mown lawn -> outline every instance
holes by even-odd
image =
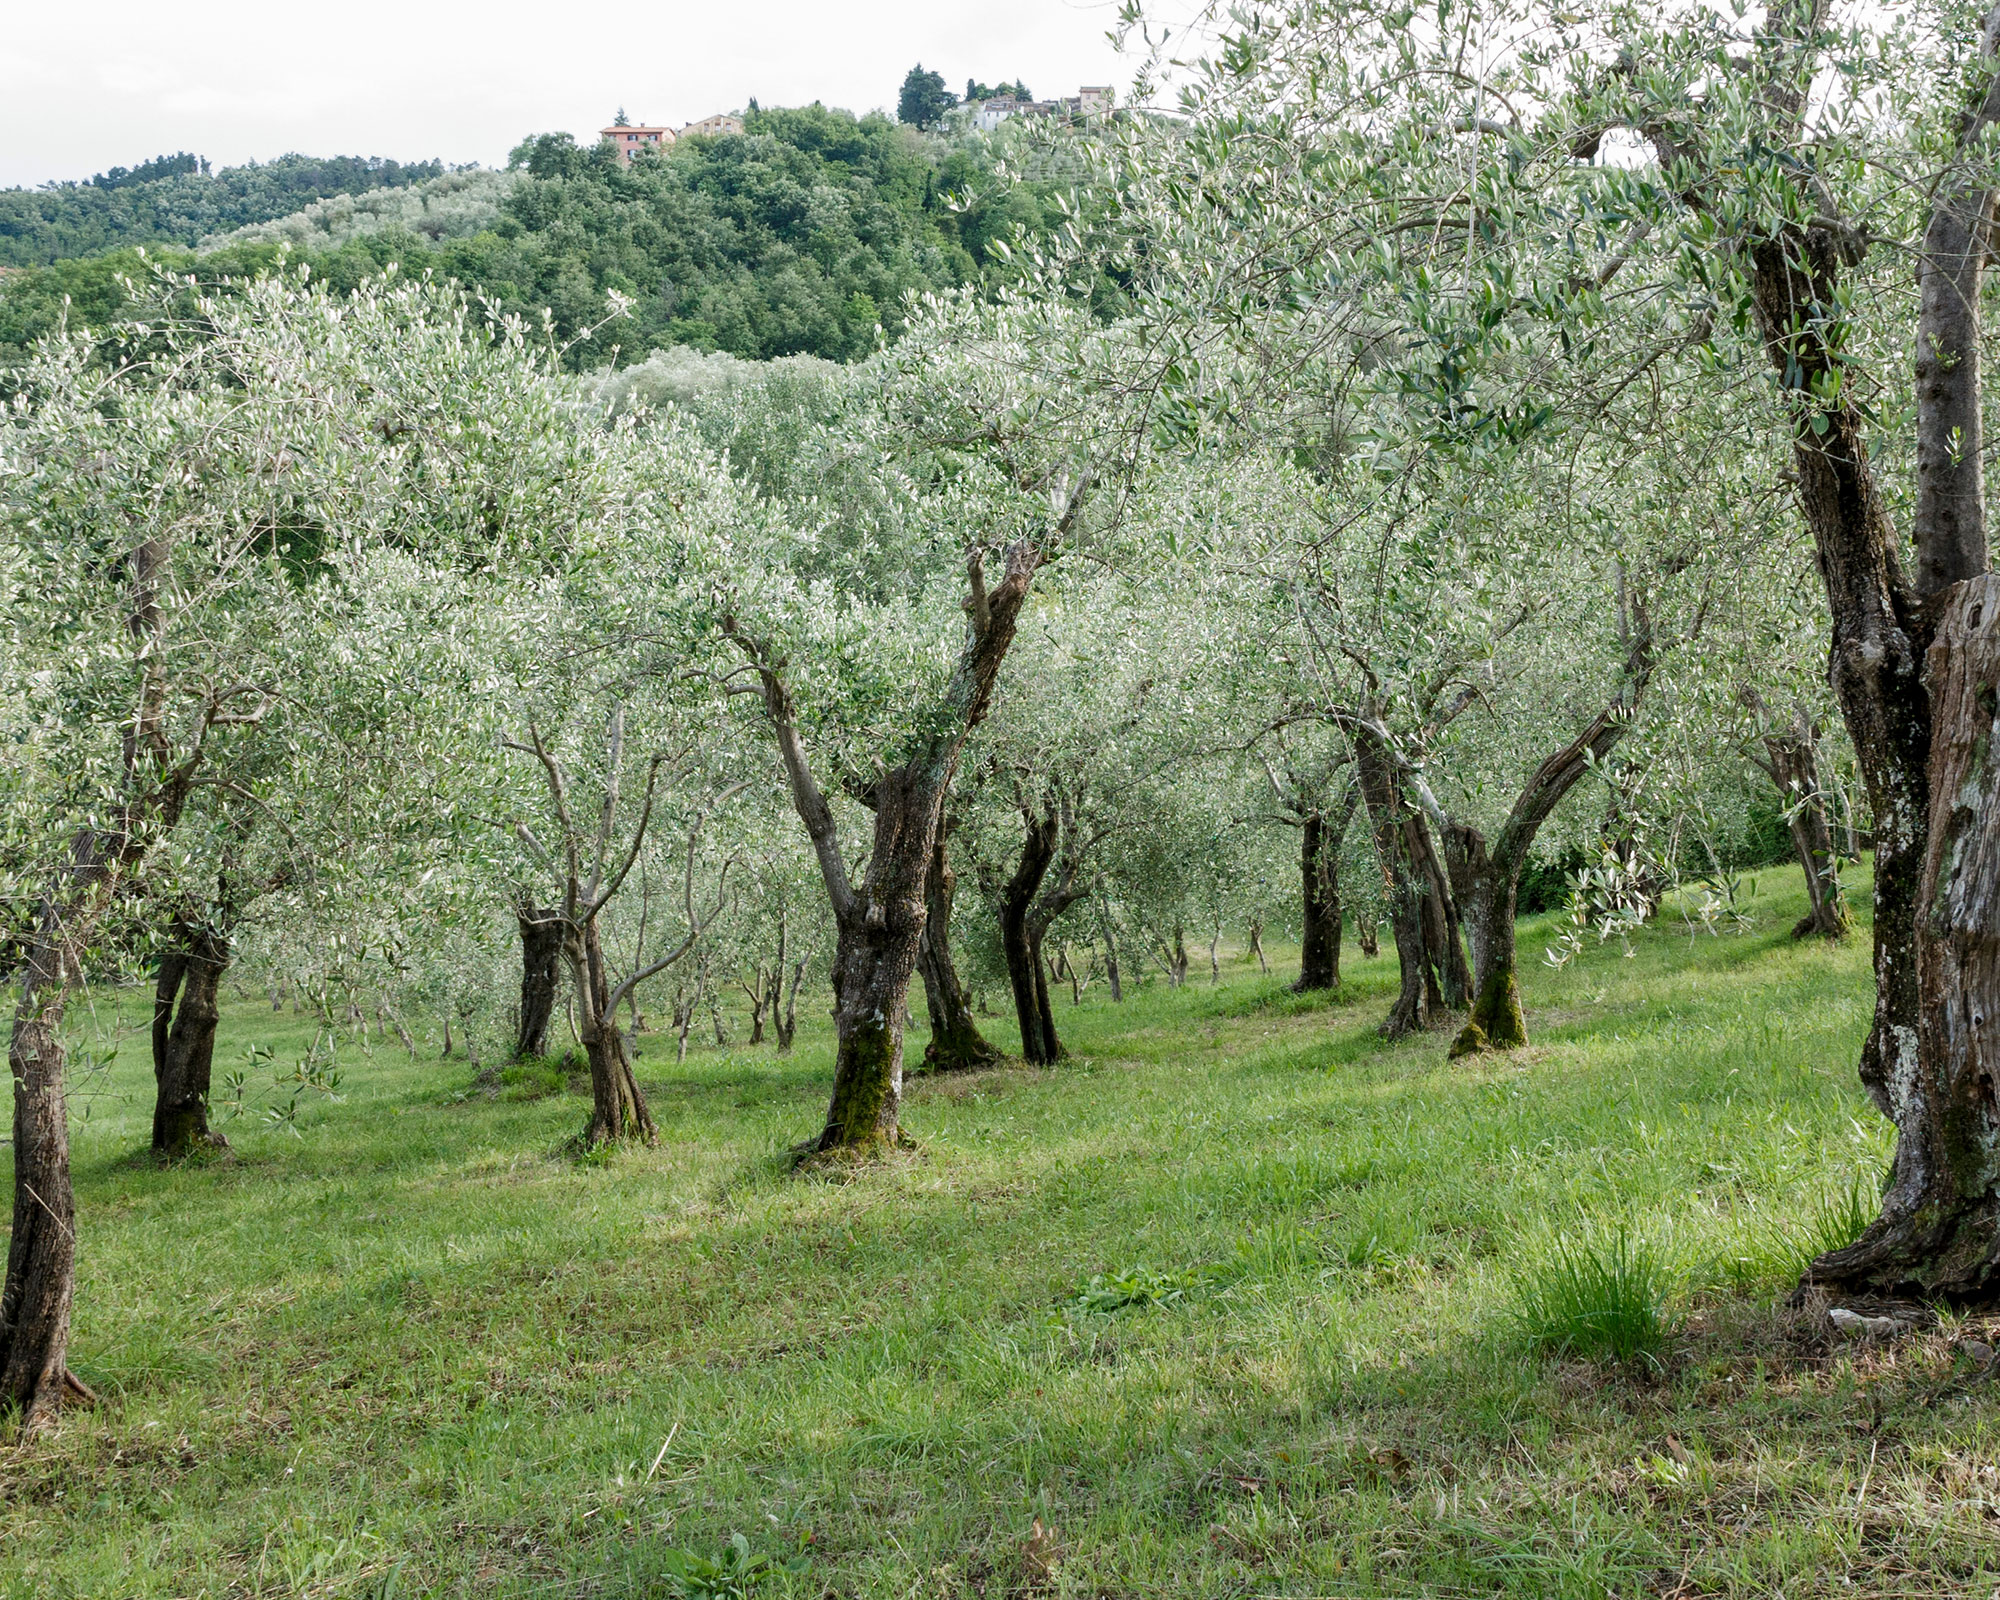
[[[1239,962],[1222,982],[1059,1006],[1075,1062],[913,1085],[905,1118],[922,1151],[844,1182],[789,1177],[781,1152],[818,1124],[831,1060],[823,1027],[791,1059],[741,1047],[673,1065],[671,1041],[649,1037],[642,1071],[661,1145],[584,1165],[565,1152],[586,1102],[471,1095],[465,1063],[343,1045],[341,1100],[303,1096],[294,1133],[260,1120],[273,1069],[255,1065],[230,1161],[164,1171],[139,1156],[150,1112],[144,1038],[133,1034],[75,1099],[82,1245],[73,1364],[106,1400],[0,1462],[0,1591],[10,1596],[667,1595],[670,1552],[717,1555],[737,1532],[781,1567],[756,1592],[797,1596],[1991,1595],[2000,1584],[1995,1402],[1951,1325],[1883,1349],[1839,1343],[1782,1302],[1830,1202],[1880,1172],[1889,1140],[1853,1080],[1869,1004],[1865,948],[1796,948],[1797,875],[1765,873],[1752,932],[1694,938],[1670,925],[1525,978],[1535,1044],[1515,1056],[1446,1064],[1444,1036],[1379,1046],[1393,957],[1351,964],[1342,1002],[1304,1004]],[[1620,1368],[1533,1352],[1514,1323],[1515,1283],[1563,1237],[1611,1238],[1622,1230],[1675,1266],[1674,1329],[1657,1363]],[[264,1043],[284,1067],[304,1050],[303,1023],[249,1000],[228,1012],[218,1070]]]

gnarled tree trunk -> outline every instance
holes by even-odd
[[[1025,833],[1016,867],[999,896],[999,919],[1002,941],[1019,1026],[1023,1059],[1032,1064],[1049,1065],[1061,1059],[1063,1052],[1048,1004],[1038,939],[1031,922],[1034,904],[1055,856],[1061,827],[1055,811],[1022,807]]]
[[[949,863],[946,841],[948,826],[940,825],[926,879],[926,919],[919,946],[918,965],[924,982],[931,1034],[924,1053],[924,1066],[931,1071],[965,1070],[996,1065],[1003,1059],[1001,1052],[984,1039],[977,1026],[951,957],[949,933],[956,879]]]
[[[563,948],[576,985],[579,1033],[590,1071],[594,1108],[583,1139],[588,1148],[629,1140],[657,1143],[657,1130],[633,1072],[629,1044],[620,1027],[595,917],[588,918],[580,928],[570,929]]]
[[[833,967],[837,1045],[834,1089],[824,1128],[813,1146],[819,1152],[857,1152],[893,1148],[906,1143],[899,1121],[903,1071],[903,1021],[926,914],[925,888],[948,770],[912,764],[886,772],[875,787],[875,834],[866,883],[860,894],[836,910],[837,939]]]
[[[1527,1031],[1519,994],[1516,958],[1516,925],[1519,880],[1541,826],[1584,776],[1611,753],[1629,726],[1632,709],[1649,681],[1654,661],[1651,623],[1646,607],[1621,584],[1621,627],[1628,650],[1617,695],[1569,743],[1546,758],[1526,782],[1490,848],[1482,832],[1466,824],[1447,823],[1445,845],[1456,903],[1461,906],[1470,938],[1474,994],[1470,1017],[1448,1053],[1455,1058],[1484,1049],[1507,1050],[1527,1043]]]
[[[1874,822],[1876,1012],[1861,1064],[1862,1082],[1899,1132],[1881,1214],[1855,1244],[1814,1261],[1801,1286],[1972,1302],[2000,1299],[2000,1211],[1996,1198],[1993,1026],[2000,1017],[1994,841],[2000,840],[2000,797],[1991,768],[2000,659],[1992,638],[2000,597],[1990,576],[1984,526],[1980,310],[1995,205],[1982,138],[2000,118],[2000,79],[1993,75],[2000,7],[1981,28],[1979,79],[1960,125],[1962,167],[1942,175],[1918,263],[1916,585],[1908,583],[1865,445],[1865,424],[1844,369],[1846,352],[1829,342],[1850,236],[1827,222],[1777,224],[1749,250],[1753,298],[1767,351],[1790,400],[1799,501],[1814,539],[1833,624],[1830,675],[1869,793]],[[1775,104],[1796,124],[1804,115],[1803,87]]]
[[[1381,1028],[1384,1037],[1390,1039],[1433,1026],[1445,1009],[1433,948],[1425,923],[1432,891],[1427,876],[1410,855],[1409,809],[1391,753],[1373,727],[1360,723],[1352,731],[1360,793],[1367,810],[1388,892],[1391,926],[1398,954],[1401,980],[1398,996]]]
[[[1838,940],[1852,931],[1852,918],[1839,876],[1840,858],[1829,822],[1818,770],[1817,743],[1810,722],[1801,714],[1793,727],[1763,734],[1764,759],[1758,762],[1773,783],[1786,807],[1788,828],[1809,895],[1809,911],[1791,929],[1795,940],[1814,936]]]
[[[566,931],[560,909],[537,907],[524,899],[515,906],[522,954],[518,1029],[514,1054],[517,1059],[545,1056],[548,1052],[548,1032],[555,1008]]]
[[[172,1159],[202,1148],[227,1148],[227,1140],[208,1125],[214,1043],[219,1019],[219,990],[233,954],[226,934],[206,924],[183,919],[175,922],[170,950],[162,956],[157,980],[152,1036],[157,1096],[151,1133],[154,1154]]]

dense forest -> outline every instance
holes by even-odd
[[[12,1220],[0,1314],[0,1593],[69,1594],[1111,1597],[1988,1595],[2000,1581],[1993,1451],[2000,1329],[2000,595],[1986,519],[1986,314],[2000,198],[2000,13],[1485,0],[1228,11],[1185,49],[1171,108],[963,131],[940,73],[917,71],[910,121],[775,109],[632,163],[559,134],[525,140],[507,167],[328,197],[158,257],[112,250],[12,277],[0,469],[0,972],[11,986]]]
[[[83,183],[52,184],[36,189],[0,189],[0,266],[33,267],[137,245],[173,245],[191,249],[208,236],[279,217],[324,197],[406,186],[439,176],[445,170],[438,161],[407,163],[381,158],[316,158],[296,154],[211,172],[203,161],[186,152],[145,162],[132,169],[114,168]]]
[[[299,202],[211,214],[205,222],[91,239],[84,249],[137,237],[206,249],[149,250],[155,265],[215,282],[270,267],[282,249],[323,279],[346,289],[388,266],[456,280],[500,315],[550,316],[572,366],[588,366],[682,344],[760,360],[794,353],[853,360],[899,328],[909,296],[985,282],[997,245],[1017,228],[1040,229],[1053,188],[996,181],[994,142],[972,134],[948,140],[889,120],[814,107],[749,111],[744,136],[688,139],[626,167],[608,144],[582,145],[566,134],[539,135],[514,150],[506,174],[439,174],[436,167],[400,169],[395,194],[302,211]],[[0,359],[14,359],[70,305],[90,322],[115,315],[142,258],[129,248],[44,266],[0,283]],[[207,177],[187,173],[105,193],[86,185],[17,195],[51,213],[50,236],[79,234],[99,201],[280,170],[280,163]],[[627,298],[631,312],[607,323],[608,294]],[[338,184],[316,193],[357,194]]]

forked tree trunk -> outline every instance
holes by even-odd
[[[1372,911],[1356,913],[1356,927],[1357,941],[1365,958],[1372,959],[1380,955],[1378,919]]]
[[[966,739],[984,718],[1035,573],[1080,515],[1091,480],[1086,472],[1071,481],[1065,506],[1047,531],[1048,543],[1019,539],[1007,551],[1004,578],[988,591],[982,551],[968,553],[967,631],[955,669],[939,703],[912,714],[931,729],[900,765],[885,770],[870,787],[874,808],[874,841],[861,885],[851,882],[832,811],[811,772],[781,660],[768,642],[749,638],[727,617],[722,627],[744,650],[756,668],[793,801],[817,856],[838,930],[833,969],[837,1045],[834,1088],[825,1127],[810,1146],[816,1153],[865,1153],[906,1144],[898,1122],[902,1084],[902,1022],[926,913],[926,883],[943,804]]]
[[[173,947],[161,960],[156,990],[152,1036],[157,1095],[152,1126],[152,1150],[161,1157],[177,1158],[204,1148],[227,1148],[227,1140],[208,1125],[214,1043],[219,1019],[219,991],[232,954],[227,936],[207,926],[177,920],[173,933]]]
[[[1528,1042],[1517,977],[1516,932],[1519,881],[1541,826],[1588,772],[1605,760],[1627,731],[1633,707],[1649,682],[1654,660],[1651,624],[1645,605],[1621,586],[1621,614],[1627,649],[1618,690],[1608,705],[1567,744],[1547,757],[1528,778],[1490,848],[1483,833],[1467,824],[1448,823],[1445,844],[1455,902],[1461,907],[1470,939],[1474,996],[1470,1016],[1448,1053],[1455,1058],[1483,1050],[1511,1050]]]
[[[999,918],[1003,949],[1016,1008],[1023,1060],[1036,1065],[1049,1065],[1061,1059],[1063,1053],[1048,1006],[1046,982],[1042,970],[1040,940],[1032,925],[1035,901],[1055,857],[1061,823],[1054,812],[1023,807],[1024,837],[1017,865],[1000,895]]]
[[[1100,895],[1098,903],[1099,925],[1106,953],[1106,975],[1111,997],[1115,1004],[1123,1001],[1121,976],[1116,938],[1107,902]]]
[[[522,952],[518,1030],[514,1054],[516,1059],[548,1055],[548,1033],[556,1005],[564,943],[564,924],[560,910],[534,907],[524,900],[515,907]]]
[[[1809,725],[1766,735],[1762,741],[1767,756],[1763,765],[1786,807],[1788,828],[1809,896],[1809,911],[1791,930],[1795,940],[1815,936],[1838,941],[1852,931],[1852,917],[1839,876],[1840,863],[1820,786],[1816,744]]]
[[[1409,855],[1408,808],[1391,755],[1374,729],[1360,724],[1352,731],[1359,790],[1367,810],[1388,894],[1391,925],[1399,959],[1400,991],[1380,1030],[1389,1040],[1432,1026],[1442,1013],[1444,1004],[1425,920],[1430,887]]]
[[[1980,307],[1994,203],[1983,136],[2000,118],[2000,79],[1993,75],[2000,7],[1982,25],[1976,93],[1960,120],[1958,166],[1939,181],[1918,264],[1915,585],[1909,584],[1865,444],[1866,428],[1840,350],[1829,346],[1850,238],[1840,227],[1779,221],[1747,251],[1759,330],[1790,404],[1798,498],[1814,539],[1833,624],[1830,676],[1867,786],[1874,822],[1876,1015],[1860,1064],[1863,1084],[1899,1131],[1882,1213],[1855,1244],[1817,1259],[1800,1287],[1984,1303],[2000,1297],[2000,1222],[1995,1199],[1994,1027],[2000,1024],[2000,904],[1995,895],[2000,798],[1992,765],[2000,659],[1993,640],[2000,602],[1989,567],[1984,527]],[[1767,99],[1794,129],[1806,114],[1803,84]],[[1812,18],[1773,12],[1771,28],[1797,36]]]
[[[593,1107],[583,1140],[587,1149],[632,1140],[651,1145],[657,1142],[657,1130],[633,1072],[628,1042],[618,1023],[595,917],[589,918],[565,940],[565,953],[575,981],[579,1030],[591,1077]]]
[[[927,1071],[967,1070],[997,1065],[1004,1057],[980,1034],[952,959],[950,947],[950,923],[957,879],[949,864],[946,840],[948,827],[939,825],[926,880],[926,919],[919,946],[918,965],[924,983],[931,1034],[922,1060]]]

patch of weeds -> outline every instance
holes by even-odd
[[[498,1075],[498,1099],[516,1102],[529,1102],[563,1094],[567,1090],[572,1073],[582,1069],[582,1063],[567,1054],[561,1057],[525,1057],[503,1066]]]
[[[1647,1241],[1635,1241],[1623,1227],[1608,1236],[1574,1235],[1553,1239],[1517,1269],[1514,1283],[1517,1331],[1534,1347],[1551,1354],[1625,1362],[1656,1359],[1668,1332],[1666,1303],[1676,1284],[1672,1266]]]
[[[746,1538],[737,1532],[720,1555],[712,1559],[687,1550],[675,1549],[665,1552],[661,1560],[667,1571],[667,1594],[675,1600],[747,1600],[754,1590],[779,1572],[800,1573],[809,1565],[803,1554],[781,1563],[764,1554],[753,1554]]]
[[[1071,1311],[1088,1315],[1105,1315],[1127,1310],[1179,1305],[1226,1286],[1232,1275],[1213,1264],[1177,1270],[1156,1270],[1142,1264],[1116,1272],[1095,1274],[1070,1302]]]

